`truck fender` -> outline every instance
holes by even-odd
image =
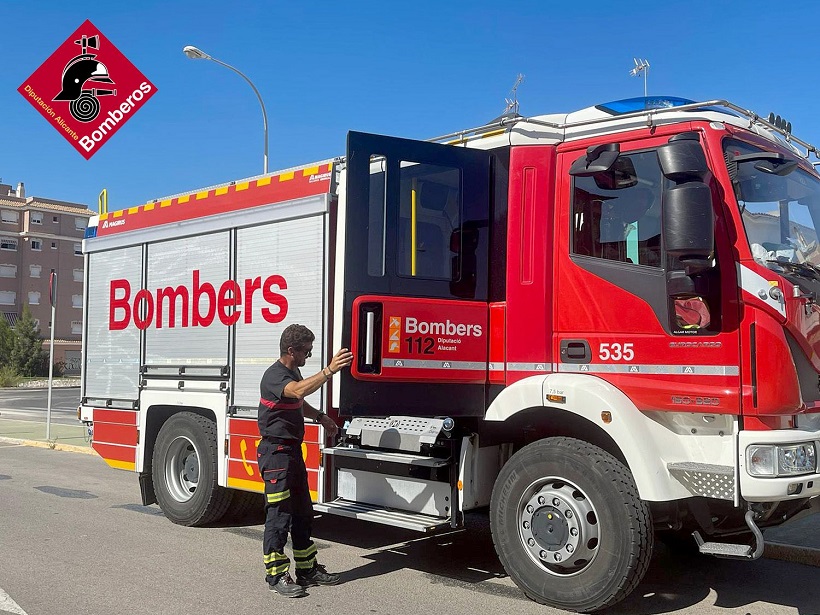
[[[522,410],[542,407],[547,425],[551,413],[566,412],[582,417],[608,435],[620,450],[632,473],[642,499],[648,501],[669,501],[693,496],[690,492],[668,472],[667,463],[694,459],[691,450],[711,450],[709,461],[732,464],[734,447],[730,437],[704,444],[698,436],[676,433],[641,412],[623,392],[602,379],[592,375],[555,373],[545,376],[534,376],[523,379],[505,388],[491,404],[485,417],[487,421],[506,421]],[[607,411],[612,419],[606,423],[602,414]],[[563,398],[564,402],[547,400],[548,394],[559,400]]]

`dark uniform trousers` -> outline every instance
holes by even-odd
[[[258,458],[259,468],[265,484],[266,506],[266,518],[263,543],[264,561],[268,582],[275,583],[280,576],[288,572],[290,564],[289,558],[283,553],[290,529],[295,564],[297,571],[307,572],[315,566],[317,549],[311,538],[313,510],[307,479],[307,474],[302,454],[300,442],[278,443],[263,439],[258,448]]]

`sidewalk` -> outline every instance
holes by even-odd
[[[764,557],[820,567],[820,504],[812,512],[806,511],[801,516],[780,526],[762,531],[766,542]],[[51,442],[47,441],[45,436],[46,428],[45,422],[25,421],[5,419],[0,415],[0,443],[12,443],[64,451],[97,455],[88,442],[86,428],[82,425],[51,425]]]

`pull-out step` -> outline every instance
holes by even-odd
[[[446,518],[436,517],[419,513],[406,512],[359,502],[353,502],[341,499],[330,502],[315,504],[313,507],[315,511],[373,522],[425,533],[450,527],[450,520]]]
[[[693,535],[698,545],[700,553],[723,558],[756,560],[762,556],[765,546],[763,537],[761,532],[754,522],[754,512],[750,510],[745,513],[745,518],[747,525],[755,536],[756,545],[752,546],[744,544],[739,544],[712,542],[705,542],[698,531],[694,531]]]
[[[459,466],[461,438],[452,438],[442,419],[406,417],[365,418],[357,417],[350,421],[341,445],[323,450],[323,461],[329,484],[329,501],[315,506],[320,511],[427,533],[439,527],[458,527],[462,521],[459,482]]]

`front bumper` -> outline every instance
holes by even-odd
[[[814,443],[816,452],[820,454],[820,430],[792,429],[788,430],[760,431],[740,431],[738,435],[738,456],[740,498],[749,502],[771,502],[810,498],[820,495],[820,473],[816,469],[814,473],[796,476],[762,477],[750,476],[747,467],[747,447],[754,445]]]

